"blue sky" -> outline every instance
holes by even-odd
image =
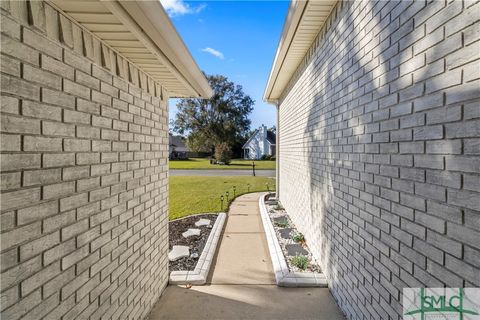
[[[199,1],[161,0],[178,31],[200,68],[208,74],[221,74],[226,76],[232,81],[243,86],[244,92],[252,97],[255,101],[254,110],[250,116],[253,130],[262,124],[269,126],[275,125],[275,107],[262,101],[263,93],[276,50],[286,14],[289,6],[289,1]],[[176,113],[175,100],[170,100],[170,119],[174,119]]]

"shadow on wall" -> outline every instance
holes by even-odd
[[[401,207],[413,198],[425,203],[425,199],[413,194],[415,181],[407,179],[397,186],[392,185],[392,178],[399,178],[400,167],[415,167],[413,153],[424,154],[426,139],[446,139],[442,130],[439,137],[432,137],[427,125],[436,123],[427,120],[425,110],[436,107],[447,115],[450,106],[461,101],[479,98],[478,82],[466,84],[444,90],[446,78],[431,78],[442,73],[457,75],[456,71],[444,70],[444,56],[451,52],[446,49],[443,31],[425,37],[424,20],[432,15],[432,10],[450,10],[435,3],[425,9],[425,2],[363,1],[341,1],[326,26],[327,31],[303,73],[290,90],[300,90],[306,98],[301,101],[293,94],[287,92],[282,103],[300,106],[308,111],[299,127],[303,129],[303,141],[295,141],[301,145],[308,182],[292,178],[287,171],[279,175],[294,183],[285,187],[285,180],[281,185],[308,207],[303,210],[302,204],[289,207],[289,203],[283,203],[289,211],[302,212],[291,217],[308,239],[314,239],[318,245],[312,248],[329,279],[330,288],[339,305],[349,318],[359,317],[396,318],[402,313],[402,288],[433,283],[410,275],[401,279],[395,268],[402,264],[398,241],[390,236],[390,228],[406,238],[412,237],[395,226],[394,219],[401,219],[393,206]],[[281,148],[284,162],[292,161],[292,151]],[[462,63],[462,58],[458,56],[459,61],[448,67],[454,68]],[[295,129],[282,126],[282,134]],[[443,155],[430,155],[434,162],[439,156],[443,162]],[[311,197],[306,197],[297,190],[307,191]],[[309,185],[305,188],[296,186],[304,183]],[[443,140],[448,150],[449,140]],[[363,22],[357,18],[363,14]],[[292,138],[290,134],[283,142]],[[433,45],[443,40],[440,45]]]

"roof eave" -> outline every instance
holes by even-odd
[[[164,9],[159,1],[102,1],[117,17],[122,18],[123,22],[133,30],[137,30],[138,35],[145,42],[153,43],[158,50],[157,53],[172,73],[176,75],[184,84],[192,97],[203,98],[210,98],[213,94],[213,90],[211,89],[205,76],[201,71],[181,38],[172,23]]]
[[[323,27],[336,3],[341,0],[292,0],[285,22],[275,57],[264,93],[263,100],[277,105],[280,98],[292,77],[295,73],[308,51],[311,47],[316,37]],[[312,27],[317,28],[317,33],[311,33]],[[303,52],[303,56],[299,55],[298,52]],[[294,51],[296,54],[289,54]],[[307,36],[308,40],[303,39]]]
[[[301,17],[306,7],[307,1],[305,0],[292,0],[285,21],[275,56],[264,93],[263,99],[266,103],[277,104],[279,97],[272,97],[271,94],[277,77],[289,48],[291,42],[299,23],[300,23]]]

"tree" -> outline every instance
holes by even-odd
[[[247,95],[243,91],[242,86],[235,84],[222,75],[209,75],[207,79],[214,92],[213,96],[209,99],[181,99],[177,104],[178,111],[174,123],[174,130],[183,135],[187,135],[187,145],[192,151],[199,152],[209,151],[214,152],[215,146],[226,143],[230,148],[241,141],[245,139],[250,127],[251,121],[247,118],[253,109],[254,101]]]
[[[229,164],[231,157],[231,150],[229,145],[225,142],[218,144],[215,147],[215,159],[225,164]]]

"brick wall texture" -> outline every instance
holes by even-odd
[[[168,281],[167,167],[168,135],[166,92],[139,70],[104,44],[47,4],[40,1],[1,1],[1,253],[1,319],[143,319],[162,292]]]
[[[337,5],[279,101],[279,126],[280,200],[306,238],[328,277],[331,291],[341,308],[350,319],[399,319],[402,312],[402,287],[459,287],[480,286],[480,42],[480,3],[469,1],[342,1]]]

